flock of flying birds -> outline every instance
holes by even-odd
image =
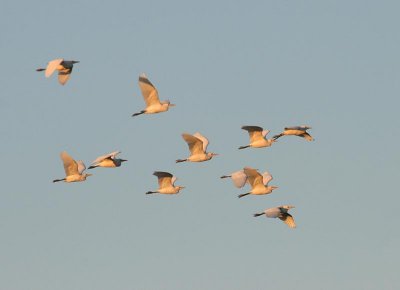
[[[222,179],[227,178],[231,178],[235,186],[239,188],[244,187],[246,183],[250,185],[251,190],[238,196],[240,198],[249,195],[265,195],[271,193],[279,187],[268,185],[273,178],[269,172],[260,173],[255,169],[246,167],[229,175],[220,176]],[[303,138],[308,141],[313,141],[312,136],[306,131],[312,127],[304,126],[286,127],[283,132],[268,139],[266,135],[270,132],[258,126],[243,126],[242,129],[248,132],[250,140],[249,145],[241,146],[237,149],[270,147],[277,139],[283,136],[298,136]],[[168,111],[170,107],[175,106],[168,101],[160,101],[157,90],[144,73],[139,76],[139,86],[146,104],[146,108],[132,115],[134,117],[143,114],[154,114]],[[176,160],[176,163],[185,162],[203,162],[211,159],[218,154],[206,151],[209,143],[207,138],[197,132],[193,135],[183,132],[182,137],[189,147],[190,154],[187,158]],[[85,181],[87,177],[93,174],[85,173],[86,167],[82,160],[76,161],[64,150],[60,155],[63,162],[66,177],[61,179],[56,179],[52,182],[78,182]],[[62,59],[56,59],[49,62],[46,68],[40,68],[36,71],[45,71],[45,76],[49,77],[56,71],[58,71],[58,80],[61,85],[65,85],[70,77],[74,65],[80,61],[70,61]],[[145,194],[161,193],[159,194],[175,194],[179,193],[183,186],[175,186],[175,182],[177,178],[168,172],[157,171],[153,173],[158,179],[159,188],[154,191],[149,191]],[[273,208],[269,208],[262,212],[254,214],[254,218],[263,215],[270,218],[279,218],[292,229],[296,227],[294,219],[288,211],[295,206],[289,205],[283,205]],[[117,158],[119,150],[111,153],[101,156],[92,162],[88,169],[92,169],[98,167],[105,167],[109,168],[120,167],[122,163],[128,160]]]

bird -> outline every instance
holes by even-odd
[[[65,60],[61,58],[59,59],[55,59],[49,62],[46,68],[39,68],[35,71],[41,72],[39,71],[45,71],[45,75],[46,77],[50,77],[57,69],[58,72],[58,80],[61,85],[65,85],[67,81],[68,81],[73,68],[74,63],[79,63],[79,61],[71,60]]]
[[[270,147],[275,141],[274,139],[267,139],[266,136],[270,131],[268,130],[262,130],[264,129],[258,126],[243,126],[242,129],[248,131],[248,132],[250,139],[250,143],[245,146],[241,146],[237,149],[244,149],[249,147],[258,148],[266,147]]]
[[[293,127],[285,127],[283,132],[277,135],[273,136],[273,140],[275,140],[285,135],[287,136],[290,135],[298,136],[303,138],[309,141],[313,141],[315,139],[305,131],[312,128],[308,126],[295,126]]]
[[[208,139],[202,135],[198,132],[196,132],[196,133],[192,135],[187,133],[183,133],[182,136],[186,143],[188,144],[190,152],[191,153],[189,157],[185,159],[180,159],[176,160],[176,163],[185,162],[185,161],[196,162],[201,162],[206,161],[212,159],[213,156],[217,156],[219,154],[210,152],[206,152],[207,147],[209,143]]]
[[[92,175],[93,174],[83,173],[86,168],[86,167],[82,160],[76,161],[65,151],[64,151],[62,152],[61,152],[60,156],[63,162],[65,173],[66,173],[66,177],[62,179],[57,179],[53,180],[54,183],[57,182],[63,181],[68,183],[73,182],[78,182],[85,181],[87,177]]]
[[[98,157],[97,159],[93,161],[91,165],[88,169],[90,169],[98,167],[120,167],[122,163],[127,161],[128,160],[116,158],[117,155],[121,153],[120,151],[114,151],[114,152]]]
[[[165,101],[160,101],[159,99],[158,92],[154,85],[150,81],[143,72],[139,77],[139,86],[141,90],[144,100],[146,104],[146,108],[138,113],[134,113],[131,117],[137,116],[143,114],[153,114],[168,111],[169,107],[175,106],[175,104],[171,104],[169,100]]]
[[[175,186],[174,184],[177,179],[177,178],[170,173],[168,172],[156,171],[152,174],[156,176],[157,176],[158,179],[159,189],[155,191],[149,191],[145,193],[148,194],[158,193],[165,194],[176,194],[180,192],[180,190],[186,188],[183,186]]]
[[[220,177],[221,179],[230,178],[231,178],[234,185],[238,188],[242,188],[245,184],[247,180],[247,177],[243,170],[239,170],[239,171],[234,172],[229,175],[224,175]]]
[[[274,218],[278,218],[280,219],[287,225],[291,228],[296,228],[296,225],[293,216],[287,212],[291,209],[295,207],[291,205],[283,205],[281,206],[267,209],[263,212],[259,213],[256,213],[252,216],[257,217],[265,214],[267,216],[265,217]]]
[[[268,172],[267,171],[265,172],[261,175],[257,170],[249,167],[245,167],[243,170],[247,178],[247,182],[249,183],[251,187],[251,191],[243,194],[238,195],[239,198],[251,194],[258,195],[262,195],[269,194],[274,190],[278,188],[277,186],[269,186],[268,183],[273,179],[272,175]]]

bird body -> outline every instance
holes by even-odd
[[[167,172],[166,172],[157,171],[153,173],[153,175],[157,176],[158,180],[159,188],[155,191],[149,191],[145,193],[148,194],[157,193],[166,194],[176,194],[180,192],[180,190],[184,188],[183,186],[175,186],[174,184],[177,179],[176,177],[171,174]]]
[[[293,127],[285,127],[283,132],[279,134],[274,136],[273,139],[275,140],[283,136],[290,136],[288,135],[298,136],[303,138],[309,141],[313,141],[314,140],[312,136],[306,131],[309,129],[311,129],[311,127],[307,126],[295,126]]]
[[[122,152],[118,151],[114,151],[114,152],[98,157],[97,159],[93,161],[91,165],[88,169],[90,169],[98,167],[107,167],[109,168],[120,167],[123,162],[127,161],[128,160],[116,158],[116,156],[120,153]]]
[[[239,149],[244,149],[249,147],[258,148],[266,147],[270,147],[275,141],[274,139],[267,139],[266,136],[269,132],[269,130],[262,130],[264,129],[258,126],[243,126],[242,129],[248,131],[249,136],[250,138],[250,142],[248,145],[244,146],[240,146]]]
[[[267,171],[262,174],[261,174],[255,169],[249,167],[245,167],[243,170],[247,178],[247,182],[251,185],[251,189],[249,192],[244,194],[240,194],[238,197],[240,198],[247,195],[251,194],[256,195],[263,195],[273,193],[271,192],[279,187],[275,186],[269,186],[268,183],[274,178]]]
[[[131,116],[137,116],[143,114],[154,114],[162,112],[168,111],[169,107],[176,106],[168,101],[160,101],[159,98],[157,89],[155,87],[149,80],[145,74],[141,74],[139,77],[139,86],[141,90],[144,100],[146,104],[146,108],[138,113],[135,113]]]
[[[293,216],[288,213],[288,212],[291,208],[295,207],[291,205],[285,205],[277,207],[267,209],[263,212],[254,214],[254,218],[262,215],[266,215],[266,217],[271,218],[278,218],[280,219],[291,228],[295,228],[296,226]]]
[[[46,77],[50,77],[57,69],[58,72],[58,80],[61,85],[66,85],[64,84],[68,81],[73,68],[74,63],[79,63],[79,61],[75,61],[73,60],[69,61],[61,58],[60,59],[56,59],[49,62],[46,68],[40,68],[36,70],[39,71],[45,71],[45,75]]]
[[[227,178],[231,178],[234,185],[238,188],[242,188],[245,184],[247,181],[247,177],[243,170],[239,170],[239,171],[234,172],[229,175],[224,175],[220,177],[222,179]]]
[[[210,152],[206,152],[209,142],[207,138],[202,135],[198,132],[194,134],[193,135],[185,133],[182,134],[182,137],[188,145],[190,152],[191,153],[189,157],[185,159],[180,159],[176,160],[177,163],[182,162],[188,161],[191,162],[201,162],[206,161],[212,159],[212,157],[218,155],[218,154]]]
[[[78,182],[85,181],[87,177],[93,175],[84,173],[83,172],[86,168],[85,164],[80,160],[79,161],[75,161],[67,152],[63,151],[60,155],[61,158],[63,162],[64,168],[66,175],[66,177],[62,179],[56,179],[52,181],[55,182],[63,181],[68,183],[73,182]]]

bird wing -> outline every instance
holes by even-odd
[[[265,137],[266,137],[266,135],[271,131],[269,130],[263,130],[262,132],[262,136]]]
[[[64,168],[66,175],[67,176],[79,174],[78,168],[78,164],[77,163],[67,152],[63,151],[60,155],[64,165]]]
[[[171,180],[172,187],[173,186],[174,186],[175,181],[176,183],[177,177],[173,176]]]
[[[261,127],[257,126],[243,126],[242,129],[248,131],[249,136],[250,138],[250,142],[253,142],[262,138],[262,134],[263,130]]]
[[[78,169],[79,174],[82,174],[83,172],[86,168],[86,167],[83,161],[82,160],[78,160],[80,161],[77,161]]]
[[[148,107],[155,104],[160,103],[157,90],[154,86],[149,80],[145,74],[141,74],[139,77],[139,86],[141,90],[143,97],[147,107]]]
[[[56,59],[49,62],[47,66],[45,71],[45,75],[46,77],[50,77],[61,63],[63,62],[63,61],[62,57],[61,59]]]
[[[260,184],[262,184],[263,180],[263,176],[255,169],[249,167],[245,167],[244,169],[244,173],[245,173],[248,179],[248,181],[252,188]]]
[[[235,172],[231,174],[231,178],[234,184],[237,188],[242,188],[245,184],[247,180],[247,175],[243,172],[245,171],[242,170]]]
[[[283,129],[288,130],[299,130],[306,131],[307,129],[311,129],[311,127],[307,126],[294,126],[290,127],[286,127]]]
[[[108,158],[114,159],[119,153],[122,153],[119,151],[114,151],[114,152],[100,156],[93,161],[92,164],[92,165],[97,164],[104,160]]]
[[[207,148],[207,147],[209,143],[208,139],[202,135],[198,132],[197,132],[192,136],[194,136],[202,141],[203,151],[206,152]]]
[[[58,79],[59,83],[63,85],[69,80],[71,72],[72,72],[72,68],[66,68],[59,70],[58,77]]]
[[[267,171],[262,174],[263,182],[264,185],[267,186],[269,182],[273,179],[272,175],[268,172]]]
[[[186,143],[188,144],[189,148],[190,151],[192,155],[204,153],[203,148],[203,143],[201,140],[194,136],[186,133],[183,133],[182,136]]]
[[[278,217],[283,221],[283,222],[291,228],[295,228],[296,226],[293,216],[288,213],[285,213]]]
[[[313,141],[314,140],[312,136],[306,132],[300,135],[299,136],[304,138],[309,141]]]
[[[166,172],[157,171],[152,174],[158,177],[158,183],[160,188],[163,188],[167,187],[172,186],[172,179],[173,175],[167,172]]]

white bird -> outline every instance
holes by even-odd
[[[97,159],[93,161],[91,165],[88,169],[90,169],[98,167],[112,167],[110,168],[116,167],[120,167],[122,163],[122,162],[126,162],[128,160],[116,158],[116,156],[120,153],[122,152],[118,151],[114,151],[114,152],[98,157]]]
[[[146,108],[139,112],[132,115],[133,117],[138,115],[145,114],[153,114],[168,111],[169,107],[176,106],[173,104],[171,104],[169,100],[165,101],[160,101],[159,98],[157,89],[154,86],[149,80],[144,73],[139,76],[139,84],[144,100],[146,104]]]
[[[277,186],[269,186],[268,183],[274,178],[267,171],[262,174],[262,175],[255,169],[249,167],[245,167],[243,170],[245,174],[247,177],[247,181],[250,185],[251,186],[251,190],[250,192],[238,195],[239,198],[251,194],[258,195],[262,195],[269,194],[274,190],[278,188]]]
[[[206,152],[209,142],[207,138],[203,136],[198,132],[192,135],[185,133],[181,134],[186,143],[188,144],[191,155],[188,158],[184,159],[180,159],[176,160],[176,163],[188,161],[193,162],[201,162],[209,160],[214,156],[218,155],[218,154],[210,152]]]
[[[274,139],[267,139],[266,136],[270,131],[268,130],[262,130],[264,129],[258,126],[243,126],[242,129],[248,131],[248,132],[250,139],[250,143],[245,146],[241,146],[237,149],[244,149],[249,147],[258,148],[266,147],[270,147],[275,141]]]
[[[152,174],[156,176],[157,176],[158,179],[159,189],[155,191],[149,191],[145,193],[148,194],[158,193],[165,194],[177,194],[182,189],[186,187],[180,186],[175,186],[174,184],[177,179],[176,177],[171,174],[167,172],[156,171]]]
[[[305,131],[312,128],[308,126],[295,126],[293,127],[285,127],[283,132],[277,135],[273,136],[274,141],[275,140],[282,136],[287,135],[285,136],[291,135],[298,136],[304,138],[309,141],[313,141],[315,139]]]
[[[274,218],[278,218],[280,219],[287,225],[291,228],[295,228],[296,226],[293,216],[287,212],[291,209],[295,207],[291,205],[284,205],[278,207],[266,209],[264,212],[254,214],[254,218],[265,214],[267,216],[265,217]]]
[[[231,178],[234,185],[238,188],[242,188],[245,184],[247,180],[247,177],[243,170],[239,170],[239,171],[234,172],[229,175],[224,175],[220,177],[221,179],[230,178]]]
[[[73,61],[75,60],[68,61],[61,58],[62,59],[56,59],[49,62],[46,68],[40,68],[36,70],[39,71],[45,71],[45,75],[46,77],[50,77],[57,69],[58,72],[58,80],[61,85],[64,85],[68,80],[72,71],[74,63],[79,63],[79,61]]]
[[[62,179],[56,179],[52,182],[56,182],[63,181],[68,183],[72,182],[76,182],[85,181],[87,177],[93,175],[91,174],[83,173],[83,172],[86,168],[82,160],[76,161],[66,152],[64,151],[62,152],[61,152],[60,156],[63,162],[64,168],[66,175],[66,177]]]

